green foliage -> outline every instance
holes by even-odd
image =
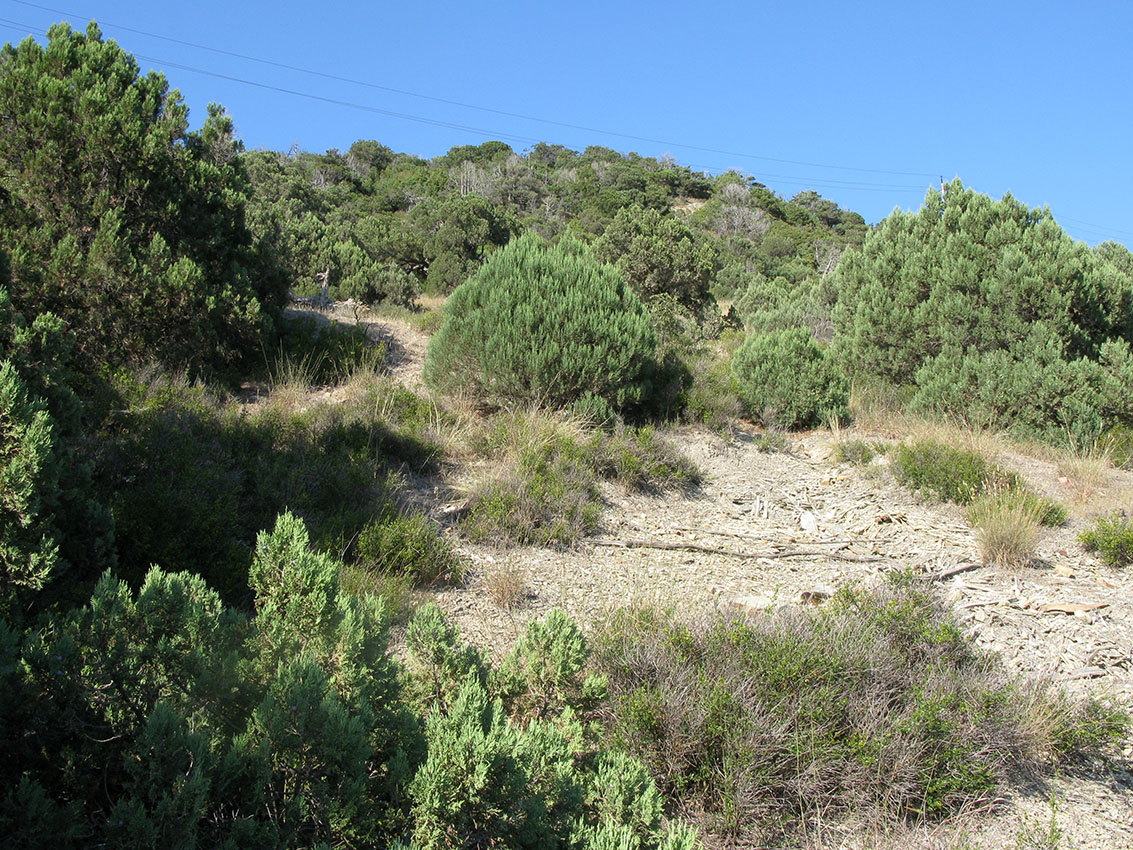
[[[732,365],[738,393],[750,414],[760,419],[764,424],[788,428],[810,427],[836,416],[843,417],[847,415],[849,383],[826,354],[813,340],[809,331],[804,328],[794,328],[789,330],[749,335],[733,358]]]
[[[69,368],[70,339],[58,318],[49,313],[40,315],[30,326],[10,306],[6,286],[4,255],[0,250],[0,615],[15,621],[49,604],[80,599],[88,592],[99,572],[114,563],[112,526],[107,511],[91,495],[90,462],[81,423],[81,405],[71,386],[76,378]]]
[[[549,247],[535,234],[526,234],[492,255],[473,277],[454,292],[445,309],[445,323],[430,342],[424,372],[426,383],[445,392],[466,392],[481,403],[495,405],[536,402],[560,407],[588,394],[601,397],[617,408],[646,400],[655,338],[641,303],[612,268],[598,264],[583,245],[570,239]]]
[[[836,274],[838,301],[833,315],[839,359],[853,373],[918,386],[914,405],[1055,442],[1068,433],[1079,444],[1090,444],[1112,423],[1129,420],[1131,407],[1128,306],[1133,302],[1133,281],[1106,258],[1096,256],[1082,243],[1075,243],[1055,224],[1048,210],[1030,210],[1008,195],[998,202],[963,187],[958,180],[952,183],[943,202],[938,193],[929,193],[919,214],[895,213],[883,221],[860,249],[843,257]]]
[[[1007,498],[1019,505],[1035,512],[1043,525],[1056,526],[1063,524],[1067,517],[1065,508],[1058,503],[1034,494],[1017,474],[991,463],[979,453],[929,439],[921,439],[899,446],[894,454],[892,469],[897,480],[914,490],[925,492],[946,501],[966,506],[985,493]]]
[[[652,428],[619,425],[610,432],[588,430],[586,426],[539,412],[499,414],[482,438],[478,451],[493,463],[470,487],[469,509],[460,526],[474,540],[566,546],[597,530],[602,504],[597,482],[604,478],[641,491],[660,490],[699,483],[700,472]]]
[[[911,581],[882,591],[843,590],[827,607],[813,612],[798,610],[750,618],[713,616],[690,622],[656,610],[626,611],[613,620],[596,642],[599,667],[608,675],[612,736],[648,767],[674,813],[687,814],[729,840],[767,844],[844,811],[874,822],[941,817],[983,799],[1018,768],[1044,770],[1072,754],[1060,748],[1082,730],[1080,755],[1101,752],[1120,739],[1123,721],[1044,686],[1016,683],[975,647],[945,610]]]
[[[55,452],[52,422],[42,403],[28,397],[27,388],[10,361],[0,361],[0,616],[8,618],[27,606],[27,600],[43,588],[52,576],[58,557],[57,531],[52,520],[53,508],[58,499],[60,469]]]
[[[282,516],[273,533],[260,536],[252,575],[257,591],[256,616],[250,620],[227,609],[199,577],[151,570],[136,595],[109,575],[98,584],[88,606],[51,619],[13,645],[18,662],[0,671],[18,701],[3,703],[5,727],[24,729],[3,769],[11,793],[0,806],[4,823],[24,823],[29,815],[42,817],[33,833],[66,847],[108,842],[131,845],[212,846],[234,841],[242,846],[310,846],[318,842],[372,845],[403,829],[407,815],[402,792],[421,755],[422,743],[414,720],[401,703],[394,669],[386,650],[385,614],[379,599],[341,595],[334,578],[340,564],[309,550],[306,532],[295,517]]]
[[[1121,514],[1120,516],[1100,517],[1095,521],[1094,527],[1080,534],[1079,539],[1088,550],[1097,551],[1104,563],[1114,567],[1123,567],[1133,562],[1133,521]]]
[[[205,389],[160,375],[120,376],[118,405],[105,424],[98,456],[97,490],[111,507],[116,524],[121,575],[136,584],[154,561],[172,569],[200,572],[230,602],[246,602],[246,576],[256,532],[287,508],[306,519],[320,547],[351,553],[351,540],[376,517],[388,517],[397,483],[390,473],[404,464],[417,471],[431,468],[439,450],[426,431],[435,412],[433,406],[386,379],[371,380],[363,391],[342,404],[313,405],[303,412],[292,412],[263,401],[251,411],[239,404],[223,405]]]
[[[401,513],[391,512],[386,516],[368,523],[360,532],[357,540],[355,558],[358,565],[368,571],[381,575],[402,575],[410,577],[416,585],[430,585],[443,580],[459,580],[462,573],[462,564],[452,547],[440,534],[436,526],[422,512]]]
[[[502,663],[493,681],[494,688],[503,700],[509,716],[521,723],[548,722],[563,715],[568,710],[570,719],[591,717],[606,695],[606,685],[602,677],[589,674],[585,668],[590,655],[590,648],[584,635],[561,609],[553,609],[542,621],[533,620]]]
[[[518,224],[507,214],[484,199],[473,195],[420,204],[411,210],[405,222],[412,239],[418,242],[422,260],[426,268],[426,289],[432,293],[449,293],[470,277],[493,248],[505,245],[519,230]]]
[[[84,35],[61,23],[50,28],[46,47],[29,37],[17,47],[6,45],[0,55],[0,113],[24,116],[0,127],[0,170],[4,174],[0,199],[0,245],[11,254],[14,306],[30,320],[50,311],[75,333],[76,365],[88,372],[108,363],[156,361],[193,370],[222,369],[255,351],[261,333],[272,326],[266,311],[279,305],[286,292],[278,275],[257,251],[244,224],[245,188],[229,121],[215,105],[199,134],[187,130],[187,109],[158,72],[140,76],[137,62],[91,24]]]
[[[429,713],[426,728],[429,755],[409,786],[416,847],[488,846],[570,848],[695,848],[698,844],[694,831],[683,825],[661,828],[662,803],[658,791],[640,762],[619,752],[596,751],[598,725],[584,722],[604,695],[604,682],[584,672],[589,650],[578,628],[559,610],[530,625],[498,671],[491,676],[476,651],[463,645],[434,604],[419,609],[408,629],[409,686]]]
[[[919,440],[899,446],[894,457],[893,470],[897,480],[914,490],[927,492],[940,499],[960,504],[968,504],[985,489],[992,476],[1005,474],[994,470],[989,462],[980,454],[933,440]]]
[[[482,686],[487,686],[489,671],[488,665],[476,649],[463,643],[457,630],[449,624],[443,613],[435,603],[430,602],[417,609],[408,623],[406,634],[407,664],[405,670],[407,696],[418,712],[427,717],[434,712],[447,712],[456,698],[458,691],[470,680]]]
[[[601,261],[615,266],[643,300],[647,301],[657,295],[668,295],[693,312],[700,314],[712,300],[708,286],[718,267],[718,260],[711,246],[697,239],[693,231],[676,218],[661,215],[657,210],[629,207],[618,212],[613,221],[594,245],[594,254]]]

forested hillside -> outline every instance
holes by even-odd
[[[881,829],[937,822],[981,805],[1018,778],[1103,763],[1128,736],[1127,717],[1105,700],[1015,681],[968,637],[919,575],[900,568],[875,587],[846,586],[822,608],[782,617],[625,608],[602,623],[574,623],[561,610],[527,621],[512,648],[494,659],[462,638],[430,595],[474,580],[467,546],[493,546],[503,560],[527,546],[568,549],[597,535],[613,492],[692,500],[704,476],[672,439],[685,426],[783,451],[791,430],[847,426],[869,398],[885,397],[895,411],[956,419],[1069,451],[1096,448],[1119,467],[1133,450],[1133,257],[1123,246],[1074,243],[1046,211],[985,197],[955,181],[913,213],[896,212],[875,226],[811,191],[786,199],[736,170],[710,177],[675,162],[602,148],[458,146],[431,161],[363,139],[340,151],[245,151],[221,105],[193,117],[161,73],[148,72],[93,24],[0,50],[0,738],[0,838],[7,847],[444,847],[681,848],[805,840],[832,818],[855,816]],[[947,466],[971,472],[946,498],[1058,525],[1067,512],[994,463],[893,442],[894,469],[927,494]],[[398,340],[375,332],[382,315],[431,337],[416,386],[390,376]],[[1117,516],[1095,531],[1119,561],[1129,524]],[[353,321],[290,305],[325,292]]]

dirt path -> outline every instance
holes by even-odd
[[[473,566],[465,586],[441,591],[435,597],[464,635],[498,660],[529,621],[558,605],[587,628],[599,624],[617,607],[644,602],[690,610],[705,605],[753,610],[819,603],[845,582],[874,583],[891,571],[912,568],[930,575],[958,571],[937,585],[978,645],[999,653],[1008,668],[1024,677],[1047,676],[1075,692],[1107,695],[1133,708],[1133,571],[1105,568],[1076,541],[1088,514],[1080,510],[1064,528],[1044,529],[1036,565],[1012,571],[980,565],[975,535],[957,506],[924,503],[896,484],[883,466],[859,468],[833,462],[834,437],[827,431],[798,435],[788,453],[765,453],[750,437],[729,438],[692,427],[671,436],[704,473],[706,482],[694,493],[645,496],[606,486],[602,533],[595,539],[569,551],[517,547],[505,551],[454,541]],[[1125,775],[1057,782],[1055,814],[1066,847],[1133,848],[1133,778]],[[1029,824],[1051,824],[1050,788],[1037,793],[1015,793],[997,816],[955,826],[972,847],[1020,846]],[[412,389],[421,389],[421,366],[428,338],[402,321],[365,317],[370,333],[390,345],[394,375]],[[1036,489],[1065,498],[1065,488],[1052,464],[1016,458],[1016,465]],[[1103,496],[1106,504],[1133,503],[1133,473],[1110,471]],[[512,611],[497,606],[488,590],[502,578],[524,584],[526,600]],[[627,540],[690,548],[666,549],[621,546]],[[922,846],[952,846],[955,833],[944,843],[930,835]]]

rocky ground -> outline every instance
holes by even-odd
[[[1071,518],[1063,528],[1043,529],[1036,562],[1013,570],[983,565],[973,531],[956,505],[926,503],[895,483],[883,464],[859,467],[834,462],[836,440],[877,434],[818,432],[794,435],[787,451],[765,452],[751,434],[721,435],[690,427],[670,436],[703,471],[704,484],[683,494],[639,495],[608,485],[601,534],[572,550],[521,548],[501,550],[457,542],[472,566],[464,586],[440,590],[435,597],[467,638],[498,658],[530,620],[559,605],[585,626],[596,626],[616,607],[645,602],[690,609],[702,606],[750,610],[821,603],[846,582],[871,584],[894,570],[915,569],[936,585],[979,645],[997,652],[1009,669],[1024,677],[1049,677],[1074,692],[1104,695],[1133,708],[1133,571],[1105,567],[1076,541],[1092,515],[1122,504],[1133,510],[1133,473],[1110,469],[1086,502],[1077,499],[1076,486],[1051,463],[1018,454],[1003,456],[1033,487],[1070,504]],[[1120,767],[1099,776],[1079,776],[1021,790],[947,826],[894,836],[829,833],[820,846],[1133,848],[1133,777]],[[417,389],[426,338],[404,322],[368,317],[370,331],[391,345],[395,376]],[[431,509],[440,517],[456,497],[441,488]],[[519,601],[510,608],[498,604],[504,590]],[[1133,740],[1124,755],[1133,758]]]

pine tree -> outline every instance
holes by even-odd
[[[445,323],[429,345],[424,374],[427,384],[445,392],[468,392],[479,402],[491,405],[537,402],[560,407],[587,395],[600,396],[616,407],[640,402],[647,396],[655,339],[645,308],[613,268],[598,263],[581,243],[569,238],[549,247],[536,234],[528,233],[491,255],[473,277],[456,289],[446,306]]]

